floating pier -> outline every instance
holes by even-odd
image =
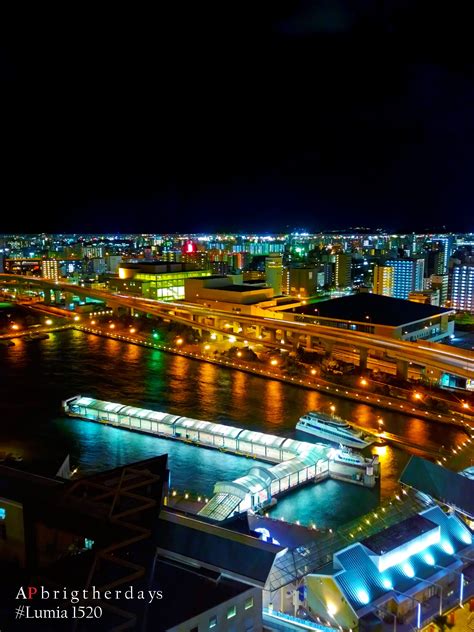
[[[273,463],[271,467],[255,466],[244,476],[232,481],[216,482],[214,489],[214,495],[198,514],[219,521],[225,520],[235,514],[251,510],[255,511],[276,502],[276,497],[304,484],[319,482],[328,478],[333,478],[373,488],[379,473],[379,457],[366,458],[346,450],[337,450],[326,445],[301,441],[221,424],[95,399],[79,395],[63,401],[63,408],[67,415],[136,432],[146,433],[162,438],[178,440],[200,447],[212,448]]]

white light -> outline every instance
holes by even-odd
[[[466,531],[464,531],[461,537],[462,541],[467,544],[471,544],[472,542],[472,536]]]
[[[402,568],[403,571],[408,577],[413,578],[415,574],[413,567],[408,563],[405,563]]]
[[[359,601],[363,604],[368,604],[370,600],[369,595],[367,591],[363,589],[362,589],[357,592],[357,597]]]
[[[446,541],[444,541],[441,546],[442,546],[443,549],[447,554],[452,555],[454,554],[454,549],[450,542]]]
[[[390,590],[393,588],[393,585],[389,579],[384,579],[383,582],[382,582],[385,589]]]
[[[328,612],[330,616],[334,616],[337,611],[337,610],[334,604],[329,603],[328,605],[327,603],[327,612]]]
[[[427,564],[431,566],[434,566],[435,562],[433,555],[431,553],[427,553],[424,555],[424,559]]]

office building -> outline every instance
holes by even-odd
[[[405,258],[403,259],[396,259],[388,260],[385,265],[393,268],[393,285],[392,296],[396,298],[407,299],[410,292],[423,289],[424,267],[424,258]]]
[[[375,266],[374,269],[373,292],[377,294],[390,297],[393,296],[394,272],[394,268],[390,266]]]
[[[269,286],[273,288],[274,295],[278,296],[282,294],[283,270],[283,261],[282,256],[277,254],[278,255],[267,256],[265,259],[265,271],[266,281]]]
[[[318,270],[314,267],[299,266],[295,265],[285,269],[283,273],[283,290],[286,295],[301,298],[306,298],[315,294],[318,284]]]
[[[41,260],[41,274],[43,278],[49,279],[55,281],[59,281],[59,261],[52,259]]]
[[[442,275],[433,275],[430,277],[429,288],[438,290],[440,295],[440,305],[445,306],[448,300],[449,274],[444,274]]]
[[[451,306],[458,311],[464,311],[474,313],[474,264],[470,264],[466,265],[460,265],[454,266],[452,270],[451,291]]]
[[[346,288],[351,287],[351,266],[352,258],[351,254],[341,253],[335,255],[335,267],[334,269],[335,279],[334,279],[336,287],[341,288]]]
[[[207,277],[212,275],[211,270],[199,270],[193,264],[156,261],[149,262],[142,261],[133,263],[121,263],[118,269],[118,277],[109,280],[109,288],[126,294],[137,295],[157,300],[170,301],[185,299],[185,280],[195,277]]]

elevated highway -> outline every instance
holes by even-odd
[[[365,368],[369,354],[396,363],[398,373],[406,378],[409,364],[417,365],[433,373],[433,378],[439,377],[442,372],[474,380],[474,355],[471,351],[426,341],[412,342],[382,337],[376,335],[313,324],[285,320],[282,313],[266,317],[243,315],[181,302],[165,302],[119,294],[113,294],[105,290],[87,288],[77,285],[44,279],[5,274],[0,274],[0,280],[26,284],[46,290],[63,292],[79,296],[93,298],[103,301],[112,308],[126,308],[185,324],[199,330],[205,330],[221,336],[232,336],[236,339],[290,351],[300,346],[306,349],[322,348],[330,354],[335,349],[350,349],[359,353],[359,366]]]

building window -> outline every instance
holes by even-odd
[[[209,629],[215,628],[217,625],[217,616],[214,616],[210,618],[209,623]]]
[[[245,602],[244,606],[245,610],[247,610],[253,607],[254,603],[253,597],[249,597]]]
[[[2,507],[0,507],[0,521],[5,520],[6,518],[6,509]]]
[[[227,619],[230,619],[236,616],[236,607],[235,605],[228,609],[227,614]]]

